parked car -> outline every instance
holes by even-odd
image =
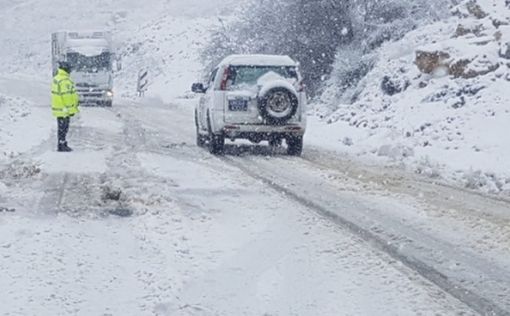
[[[195,110],[195,119],[197,138],[197,145],[202,146],[208,145],[210,152],[214,154],[223,154],[225,140],[247,139],[257,144],[263,141],[268,141],[270,146],[279,146],[286,142],[288,155],[301,155],[303,147],[303,138],[306,128],[306,106],[307,98],[297,62],[287,56],[263,55],[233,55],[224,59],[211,73],[206,83],[195,83],[192,87],[193,92],[203,94]]]

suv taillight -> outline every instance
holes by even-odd
[[[229,79],[230,73],[230,68],[228,67],[226,68],[225,68],[221,81],[220,86],[220,90],[222,91],[226,91],[227,89],[227,84]]]

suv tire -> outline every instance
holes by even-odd
[[[287,147],[288,145],[287,153],[288,155],[293,156],[299,156],[302,154],[303,148],[303,136],[289,136],[286,141],[287,141]]]
[[[199,147],[203,147],[206,145],[207,139],[207,138],[199,133],[200,127],[199,129],[198,116],[197,111],[195,111],[195,116],[196,134],[196,145]]]
[[[258,106],[260,114],[269,124],[276,125],[281,125],[285,124],[297,113],[299,101],[296,95],[287,89],[282,87],[277,87],[272,89],[271,89],[264,95],[259,97]]]
[[[223,134],[219,135],[213,134],[209,115],[209,112],[207,116],[208,128],[208,134],[209,132],[208,142],[209,152],[212,154],[216,155],[220,155],[224,153],[225,139],[224,135]]]
[[[210,153],[216,155],[220,155],[224,153],[225,139],[223,135],[212,135],[209,140],[209,149]]]

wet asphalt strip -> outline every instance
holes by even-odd
[[[250,177],[263,183],[277,192],[313,211],[330,221],[346,229],[354,235],[359,237],[377,249],[383,252],[404,265],[432,283],[476,312],[482,315],[503,316],[510,316],[510,311],[506,310],[494,301],[471,290],[456,282],[419,258],[409,256],[402,253],[398,246],[388,242],[388,240],[382,238],[371,231],[317,203],[298,194],[284,185],[278,184],[274,180],[255,172],[249,168],[229,157],[224,156],[219,158],[223,161],[237,168]]]

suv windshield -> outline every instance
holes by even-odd
[[[68,61],[73,66],[73,71],[84,72],[97,72],[111,69],[110,54],[108,53],[103,53],[99,55],[90,57],[77,53],[70,53],[66,56]]]
[[[296,67],[284,66],[231,66],[229,79],[231,87],[235,87],[248,85],[251,86],[256,85],[259,78],[270,72],[276,73],[284,78],[289,79],[293,79],[298,80],[298,76]]]

